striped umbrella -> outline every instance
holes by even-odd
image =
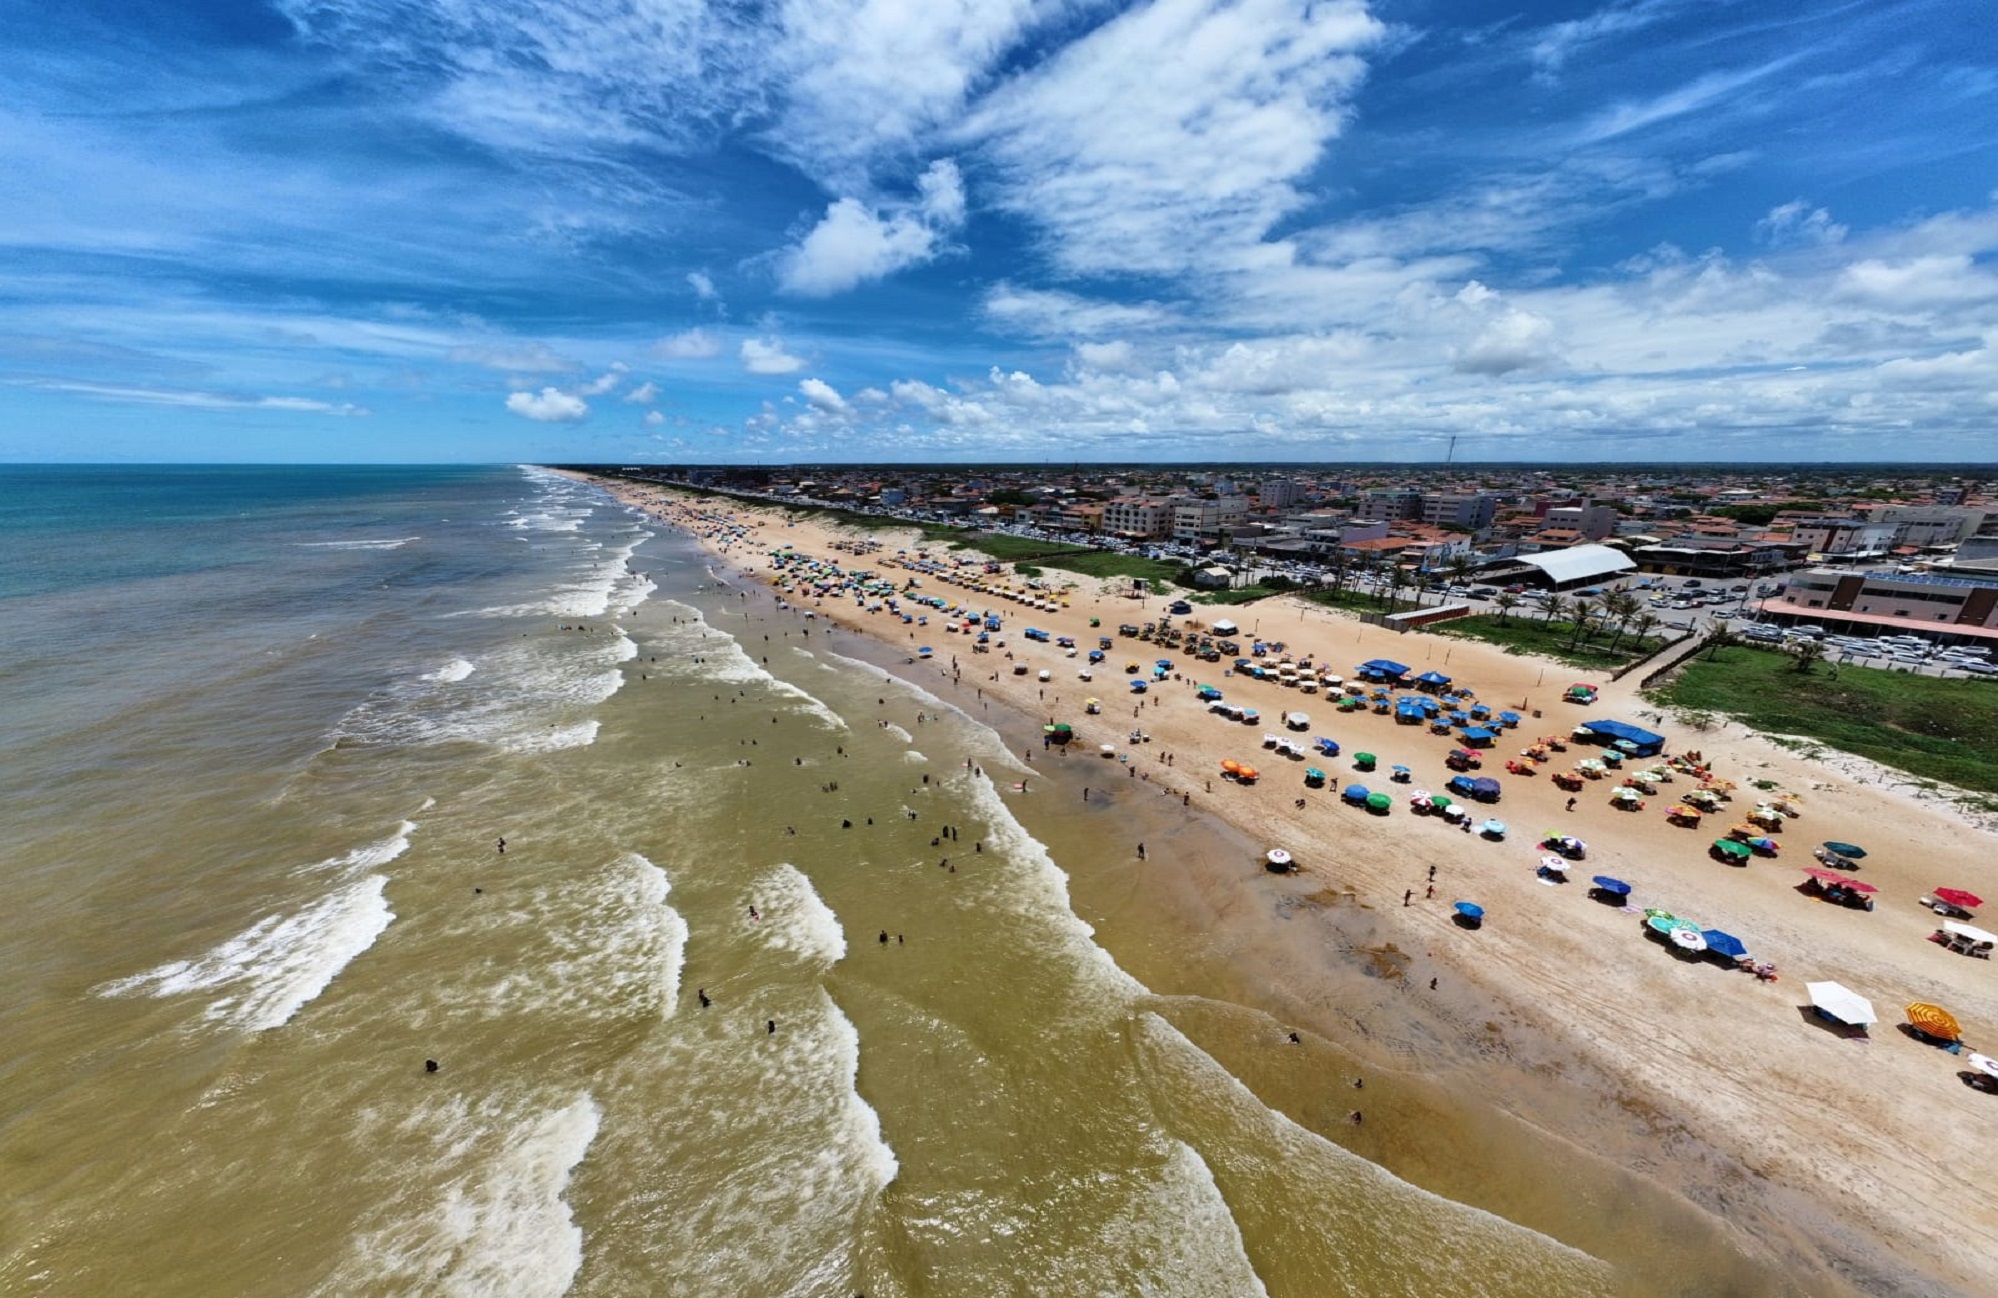
[[[1905,1012],[1909,1023],[1927,1036],[1946,1041],[1958,1040],[1962,1031],[1955,1017],[1942,1007],[1928,1003],[1918,1002],[1907,1005]]]

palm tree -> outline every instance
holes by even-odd
[[[1557,594],[1549,596],[1544,605],[1543,623],[1550,623],[1555,620],[1565,620],[1571,613],[1571,602],[1565,597]]]
[[[1730,625],[1726,623],[1715,623],[1710,630],[1706,644],[1708,658],[1713,661],[1722,648],[1731,647],[1739,643],[1739,638],[1733,632]]]
[[[1521,602],[1520,598],[1510,592],[1502,592],[1493,599],[1494,606],[1498,609],[1500,622],[1506,621],[1511,610],[1518,607]]]
[[[1639,606],[1634,597],[1621,590],[1612,590],[1601,598],[1601,606],[1606,617],[1614,622],[1614,634],[1609,648],[1613,653],[1624,635],[1631,618],[1637,613]]]
[[[1576,597],[1571,604],[1572,626],[1569,647],[1574,647],[1586,632],[1592,631],[1596,620],[1597,608],[1595,601],[1585,597]]]
[[[1651,633],[1660,624],[1658,618],[1647,611],[1639,611],[1632,620],[1631,625],[1632,633],[1641,641],[1648,637]]]

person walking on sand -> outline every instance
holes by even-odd
[[[1143,842],[1137,843],[1137,856],[1142,861],[1147,858],[1146,848]]]
[[[506,848],[506,840],[502,837],[498,837],[497,844],[498,854],[504,855]]]
[[[1404,894],[1404,907],[1408,907],[1411,903],[1412,899],[1412,889],[1407,889]]]
[[[1566,805],[1566,810],[1572,812],[1576,806],[1577,798],[1571,795],[1567,800]]]

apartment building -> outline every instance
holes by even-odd
[[[1258,485],[1258,500],[1262,506],[1282,509],[1291,507],[1303,500],[1305,493],[1303,485],[1293,480],[1283,479],[1272,479]]]
[[[1204,540],[1216,538],[1223,528],[1246,521],[1249,511],[1248,497],[1238,495],[1224,495],[1214,499],[1177,497],[1172,500],[1171,534],[1175,540]]]
[[[1172,534],[1174,521],[1174,505],[1167,500],[1142,497],[1120,497],[1104,504],[1101,526],[1105,532],[1134,539],[1162,539]]]

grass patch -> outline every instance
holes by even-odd
[[[1924,778],[1982,793],[1998,793],[1998,748],[1989,738],[1998,724],[1998,690],[1981,681],[1939,678],[1860,667],[1820,665],[1807,674],[1794,671],[1794,658],[1779,652],[1742,646],[1722,649],[1714,659],[1699,654],[1651,695],[1666,706],[1724,712],[1763,732],[1796,736]]]
[[[1416,606],[1408,600],[1397,600],[1390,604],[1374,595],[1348,589],[1344,590],[1315,589],[1302,593],[1302,597],[1312,602],[1346,611],[1360,613],[1392,613],[1412,609]]]
[[[1198,604],[1221,605],[1244,605],[1289,592],[1281,591],[1261,586],[1251,586],[1232,589],[1199,590],[1187,596],[1191,602]]]
[[[1434,624],[1429,629],[1441,634],[1477,640],[1502,647],[1509,653],[1542,655],[1582,669],[1615,668],[1643,658],[1657,651],[1666,642],[1657,638],[1626,635],[1611,648],[1614,632],[1599,630],[1593,633],[1594,639],[1570,644],[1574,634],[1571,622],[1548,622],[1535,618],[1516,616],[1503,619],[1492,615],[1474,615]]]

